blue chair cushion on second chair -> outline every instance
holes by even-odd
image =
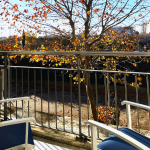
[[[97,149],[98,148],[102,150],[138,150],[138,149],[128,143],[121,139],[113,135],[109,135],[111,136],[107,137],[104,141],[97,145]],[[150,139],[130,129],[126,128],[121,128],[118,130],[126,134],[140,142],[146,146],[150,148]]]
[[[0,150],[2,150],[13,147],[20,145],[25,144],[25,140],[26,128],[26,123],[21,123],[19,124],[15,124],[7,126],[0,127]],[[28,135],[28,144],[34,145],[33,138],[31,130],[30,124],[29,122]]]

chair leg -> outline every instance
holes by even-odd
[[[97,139],[96,135],[97,131],[96,133],[96,127],[95,126],[91,126],[91,138],[92,142],[91,140],[92,144],[92,150],[97,150]]]

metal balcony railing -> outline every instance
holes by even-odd
[[[103,99],[106,106],[108,101],[110,98],[110,87],[108,78],[110,74],[114,76],[114,82],[113,86],[114,96],[114,106],[117,111],[118,104],[122,101],[118,101],[117,88],[116,78],[116,74],[121,73],[124,77],[124,85],[121,86],[124,88],[124,99],[128,101],[127,80],[127,74],[134,76],[135,82],[135,101],[139,103],[137,81],[138,75],[145,75],[146,81],[147,99],[148,105],[150,105],[149,88],[149,82],[150,72],[141,72],[119,71],[100,70],[84,69],[80,69],[80,61],[79,56],[117,56],[150,57],[150,52],[58,52],[54,51],[44,52],[35,52],[28,51],[30,52],[20,51],[12,52],[2,51],[0,54],[2,56],[4,56],[4,65],[0,65],[1,69],[5,70],[1,74],[2,77],[0,90],[2,99],[6,99],[11,97],[26,96],[31,96],[31,92],[34,96],[33,100],[34,106],[32,109],[35,118],[39,120],[41,126],[46,126],[44,122],[44,118],[45,112],[43,106],[43,100],[44,98],[43,93],[45,88],[47,92],[47,105],[48,103],[47,110],[47,127],[52,128],[51,123],[50,105],[51,101],[51,83],[53,83],[53,91],[55,96],[54,100],[55,106],[54,112],[55,120],[55,129],[60,130],[58,120],[58,113],[57,111],[60,100],[57,95],[61,93],[57,90],[58,82],[61,83],[62,113],[62,131],[69,132],[77,134],[81,137],[86,134],[88,137],[90,134],[89,128],[87,133],[84,133],[84,129],[82,123],[82,114],[81,116],[82,108],[82,97],[86,96],[87,118],[88,120],[90,117],[90,111],[89,107],[88,92],[83,96],[81,89],[80,78],[78,78],[77,92],[74,94],[78,96],[74,101],[73,96],[74,92],[73,89],[73,81],[71,77],[69,82],[66,84],[65,77],[66,71],[72,74],[75,70],[79,76],[83,71],[88,72],[93,72],[94,76],[94,80],[93,87],[95,90],[95,94],[94,96],[97,108],[101,103],[101,99],[97,89],[103,89],[105,93]],[[10,66],[8,57],[13,55],[62,55],[60,56],[69,55],[73,55],[77,56],[77,69],[65,68],[40,67],[22,66]],[[65,108],[67,104],[65,94],[65,87],[67,84],[69,91],[69,96],[70,101],[67,103],[70,103],[70,132],[66,128],[66,120]],[[74,131],[73,103],[77,103],[78,109],[78,132]],[[25,116],[30,117],[30,110],[31,98],[27,103],[27,108]],[[7,103],[4,103],[4,120],[6,120],[8,116],[7,115]],[[36,98],[37,94],[41,99],[40,106],[40,114],[37,108],[39,103]],[[17,100],[14,104],[16,110],[15,114],[18,118],[18,105]],[[103,75],[103,82],[98,83],[98,74]],[[138,120],[138,129],[140,132],[139,117],[139,111],[137,108]],[[116,110],[116,125],[118,129],[118,125],[119,127],[118,120],[118,115]],[[43,82],[43,71],[45,74],[45,70],[47,70],[46,77]],[[59,82],[57,71],[61,71],[61,74],[59,76]],[[32,82],[30,76],[32,73],[33,75]],[[25,84],[28,85],[25,90]],[[11,113],[10,114],[9,118],[12,118]],[[41,88],[37,91],[38,86]],[[18,85],[22,85],[18,89]],[[22,91],[18,94],[18,90]],[[34,85],[30,86],[31,82],[33,84]],[[12,89],[11,85],[15,86]],[[15,96],[11,94],[14,92]],[[15,73],[15,78],[13,77]],[[43,85],[46,83],[46,86]],[[25,82],[25,78],[27,79]],[[108,124],[107,119],[106,122]]]

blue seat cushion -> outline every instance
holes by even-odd
[[[0,127],[0,150],[2,150],[13,147],[23,144],[25,144],[25,137],[26,123],[21,123],[19,124],[10,125],[6,126]],[[33,138],[31,130],[30,124],[29,122],[28,135],[28,143],[32,145],[34,145]]]
[[[128,143],[121,139],[113,135],[111,135],[108,137],[102,142],[97,145],[97,148],[104,150],[138,150],[138,149]],[[121,128],[118,130],[133,138],[140,142],[146,146],[150,148],[150,139],[130,129],[126,128]]]

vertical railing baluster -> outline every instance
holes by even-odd
[[[147,96],[148,102],[148,106],[150,106],[150,101],[149,88],[149,75],[146,76],[147,88]],[[149,131],[150,129],[150,110],[149,112]]]
[[[4,99],[7,99],[7,55],[4,55]],[[4,106],[4,120],[7,120],[7,104],[5,101]]]
[[[62,71],[62,93],[63,107],[63,129],[65,132],[65,114],[64,101],[64,71]]]
[[[17,96],[17,78],[18,80],[17,75],[17,67],[16,70],[16,98]],[[17,118],[17,100],[16,102],[16,120]]]
[[[107,73],[107,94],[108,94],[108,104],[107,105],[110,106],[110,84],[109,84],[109,73]],[[108,69],[108,66],[107,66],[107,69]],[[107,63],[107,62],[106,62]],[[107,65],[108,65],[108,64]]]
[[[8,56],[8,98],[12,97],[10,96],[11,94],[11,88],[10,90],[11,84],[11,75],[10,64],[10,60]],[[9,103],[10,113],[10,119],[11,117],[11,102]]]
[[[2,93],[1,94],[3,100],[4,98],[4,68],[2,71]],[[0,113],[2,109],[1,108],[2,105],[0,103]],[[1,113],[0,115],[1,117]]]
[[[126,78],[126,74],[124,74],[124,79],[125,91],[125,100],[127,100],[127,83]],[[129,124],[128,118],[127,120],[127,124]],[[128,108],[127,107],[127,109],[128,109]],[[127,110],[126,109],[126,111],[127,111]]]
[[[34,116],[36,120],[36,69],[34,69]]]
[[[107,92],[107,88],[108,90],[107,85],[108,85],[107,82],[106,78],[106,74],[104,74],[104,79],[105,93],[105,99],[106,113],[106,123],[108,126],[108,113],[107,108],[108,104],[107,97],[108,99],[107,95],[108,97]],[[106,134],[108,137],[108,132]],[[107,75],[107,77],[108,77],[108,76]]]
[[[117,130],[118,128],[118,117],[117,104],[117,91],[116,78],[116,74],[114,74],[114,82],[115,96],[115,105],[116,113],[115,111],[116,115],[116,120]]]
[[[97,117],[97,122],[98,120],[98,98],[97,85],[97,72],[95,72],[95,85],[96,99],[96,103]],[[97,129],[97,136],[99,139],[99,129]]]
[[[23,67],[22,69],[22,97],[23,95]]]
[[[3,92],[2,88],[3,84],[2,82],[3,82],[2,72],[2,68],[0,68],[0,98],[2,101],[3,97]],[[2,114],[1,109],[1,102],[0,105],[0,118],[1,116],[1,112]]]
[[[11,94],[12,86],[11,88],[12,82],[12,68],[10,68],[10,97],[11,99]]]
[[[4,99],[4,68],[2,71],[2,99]]]
[[[73,110],[72,103],[72,71],[70,71],[70,76],[71,74],[70,79],[70,95],[71,109],[71,133],[73,133],[73,119],[72,115],[73,117],[72,108]]]
[[[9,95],[11,98],[11,90],[12,78],[12,68],[10,68],[10,95]],[[11,118],[11,101],[10,103],[10,120]]]
[[[50,110],[50,106],[49,102],[50,104],[49,95],[49,68],[47,71],[48,84],[48,126],[50,129],[50,113],[49,108]]]
[[[2,99],[4,99],[4,68],[2,71]]]
[[[106,81],[107,83],[106,78],[106,74],[104,72],[104,79],[105,93],[105,99],[106,113],[106,123],[108,126],[108,116],[107,107],[108,103],[107,98],[107,85]],[[107,138],[108,136],[108,131],[106,134]]]
[[[81,132],[81,99],[80,86],[80,65],[79,54],[77,57],[77,63],[78,67],[77,65],[78,69],[78,92],[79,106],[79,136],[81,137],[82,132],[81,134],[82,130]]]
[[[124,74],[124,79],[125,91],[125,100],[127,100],[127,83],[126,78],[126,74]]]
[[[87,82],[86,86],[87,98],[87,111],[88,121],[89,119],[89,98],[88,93],[89,95],[88,90],[88,72],[86,72],[86,84]],[[90,136],[90,126],[88,124],[88,136]]]
[[[23,96],[23,67],[22,69],[22,98]],[[22,102],[22,117],[23,115],[23,100]]]
[[[98,117],[98,98],[97,85],[97,72],[95,72],[95,86],[96,98],[96,103],[97,115]]]
[[[104,74],[104,79],[105,93],[105,99],[106,113],[106,123],[108,126],[108,116],[107,107],[108,103],[107,98],[107,89],[106,78],[106,74]]]
[[[135,80],[136,94],[136,101],[138,104],[138,94],[137,81],[137,73],[135,76]],[[139,134],[140,133],[140,129],[139,118],[139,108],[137,108],[137,115],[138,129]]]
[[[16,98],[17,96],[17,67],[16,69]]]
[[[43,127],[43,117],[42,113],[43,113],[42,100],[43,99],[42,96],[42,88],[43,90],[42,86],[43,88],[42,79],[42,68],[41,71],[41,124]]]
[[[30,93],[29,92],[29,67],[28,70],[28,98]],[[29,110],[30,104],[30,99],[28,102],[28,118],[30,114],[29,115],[30,108]]]
[[[55,111],[56,125],[56,130],[57,128],[57,79],[56,76],[57,78],[56,73],[56,69],[55,71]]]
[[[0,69],[0,78],[1,76],[0,81],[0,86],[1,84],[0,89],[0,98],[2,101],[3,97],[3,77],[2,73],[3,71],[1,67]],[[1,116],[1,112],[2,114],[1,107],[1,102],[0,105],[0,118]]]
[[[10,98],[10,60],[8,56],[8,98]],[[11,108],[11,101],[9,104],[10,110]],[[10,113],[11,115],[11,110]]]

